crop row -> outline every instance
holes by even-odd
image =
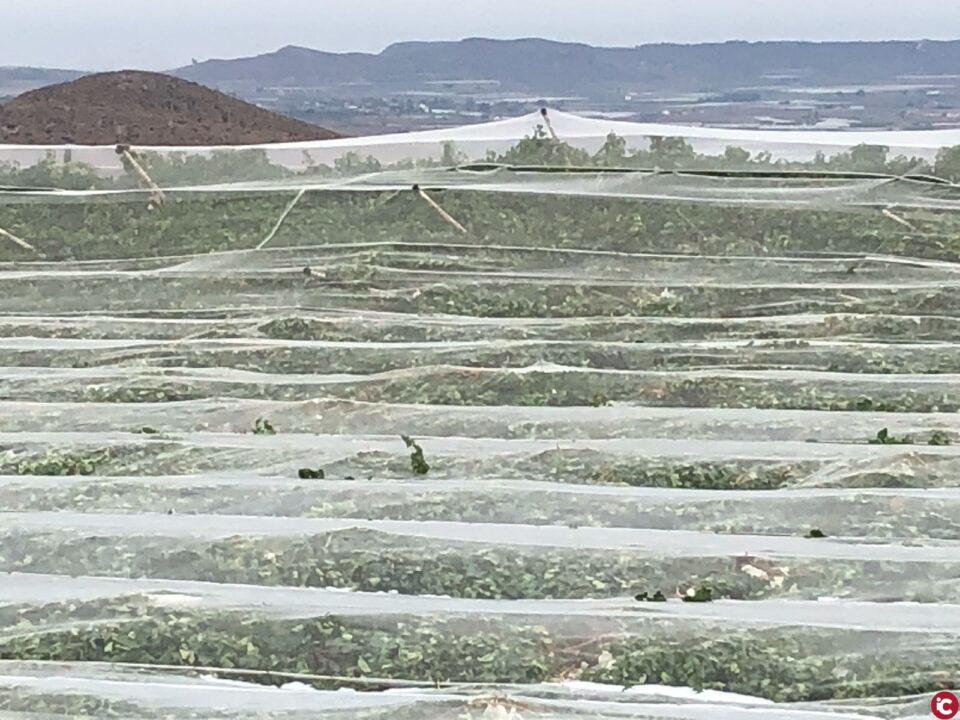
[[[846,253],[884,253],[952,260],[960,257],[956,228],[960,220],[948,212],[900,209],[898,217],[912,225],[909,229],[877,210],[793,209],[691,202],[663,202],[610,198],[474,192],[447,191],[436,195],[445,208],[476,236],[497,244],[721,255],[757,255],[823,252]],[[51,260],[148,257],[253,248],[266,238],[295,192],[168,193],[168,201],[162,208],[149,210],[142,196],[93,196],[70,200],[3,195],[3,227],[34,245]],[[305,194],[270,246],[388,241],[463,241],[434,211],[411,193],[394,198],[385,194],[320,191]],[[31,253],[11,243],[0,244],[0,259],[31,260]]]
[[[354,528],[308,536],[238,536],[221,540],[155,535],[113,535],[105,530],[93,538],[74,531],[13,531],[0,535],[0,571],[137,578],[141,577],[253,585],[352,589],[362,591],[491,599],[557,599],[618,597],[659,589],[671,593],[708,585],[716,597],[737,599],[847,597],[936,603],[960,601],[960,592],[955,583],[960,563],[803,557],[776,559],[746,554],[729,558],[705,551],[703,556],[669,555],[659,550],[526,547],[495,543],[461,543],[405,536]],[[831,541],[808,540],[813,555],[818,543]]]

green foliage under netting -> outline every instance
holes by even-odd
[[[635,528],[766,535],[802,535],[806,531],[805,518],[816,519],[817,527],[831,536],[881,538],[893,541],[909,538],[960,539],[960,521],[955,500],[913,498],[895,503],[878,493],[866,492],[844,496],[824,495],[772,504],[763,494],[731,493],[719,499],[684,498],[685,493],[669,493],[670,501],[650,501],[648,494],[578,492],[575,488],[505,491],[484,481],[465,489],[461,478],[479,476],[465,471],[443,476],[446,487],[423,490],[403,481],[410,477],[409,468],[388,466],[371,477],[370,467],[357,457],[298,469],[299,483],[248,485],[191,485],[188,477],[177,483],[138,477],[118,477],[118,468],[136,468],[137,456],[124,448],[113,448],[111,458],[93,469],[99,473],[53,485],[42,478],[35,481],[27,473],[39,467],[26,456],[16,465],[3,464],[3,474],[21,474],[15,486],[9,482],[0,495],[5,509],[11,512],[162,512],[212,514],[227,512],[275,517],[344,518],[363,520],[391,520]],[[622,481],[658,483],[660,487],[707,489],[773,489],[804,476],[800,469],[769,467],[745,468],[743,463],[661,463],[645,472],[641,464],[634,475],[624,475]],[[174,446],[156,454],[150,469],[161,473],[176,462],[187,464]],[[579,481],[618,483],[616,469],[605,476],[601,462]],[[445,456],[438,463],[460,470],[464,464]],[[518,474],[513,463],[505,463],[508,478]],[[539,471],[544,480],[550,477],[542,467],[526,471],[528,476]],[[63,473],[85,469],[61,465]],[[56,457],[65,463],[71,459],[63,452]],[[53,460],[53,451],[41,456]],[[902,485],[912,479],[903,474]]]
[[[960,146],[942,149],[933,164],[919,158],[900,155],[892,157],[887,146],[863,144],[831,156],[818,152],[812,160],[806,162],[777,160],[768,152],[753,153],[731,145],[720,155],[699,154],[685,139],[678,137],[651,137],[648,148],[631,148],[625,139],[611,132],[597,153],[591,153],[549,136],[541,125],[530,134],[504,153],[489,152],[484,158],[469,158],[451,142],[442,143],[440,156],[434,159],[408,160],[387,164],[359,151],[348,151],[331,165],[315,162],[308,149],[303,151],[303,170],[297,171],[271,164],[265,151],[257,149],[215,149],[204,155],[195,155],[182,152],[158,153],[150,151],[135,152],[138,161],[159,186],[168,187],[254,181],[267,181],[301,177],[325,178],[346,177],[388,170],[457,166],[476,160],[499,164],[525,166],[622,168],[680,170],[855,172],[896,175],[934,175],[947,180],[960,181]],[[0,186],[55,187],[74,190],[135,188],[139,185],[131,169],[121,177],[103,177],[91,166],[80,162],[60,163],[51,154],[36,165],[25,168],[10,162],[0,162]]]
[[[91,165],[75,162],[65,164],[57,161],[51,153],[41,161],[33,166],[21,167],[18,163],[0,162],[0,186],[35,188],[57,188],[72,190],[105,189],[116,185],[113,181],[101,177]]]
[[[508,539],[486,542],[458,542],[362,529],[345,529],[303,536],[239,536],[221,540],[179,536],[172,530],[166,535],[117,534],[104,531],[94,537],[82,532],[33,531],[0,533],[0,572],[159,579],[270,586],[325,588],[490,600],[616,598],[647,591],[710,586],[714,598],[732,600],[845,598],[930,603],[957,603],[960,590],[954,583],[960,564],[929,561],[743,556],[718,556],[709,549],[701,556],[657,552],[657,548],[589,548],[513,546]],[[793,534],[800,538],[804,529],[798,526]],[[156,513],[152,520],[168,516]],[[199,517],[194,527],[203,527]]]
[[[561,165],[675,170],[688,169],[849,172],[888,174],[898,176],[909,174],[938,176],[953,181],[960,180],[960,146],[941,150],[934,165],[920,158],[901,155],[890,157],[890,148],[880,145],[862,144],[831,156],[819,152],[808,162],[775,160],[769,151],[753,154],[743,148],[728,146],[722,155],[716,156],[698,153],[681,137],[653,137],[647,149],[628,148],[627,140],[611,132],[600,150],[593,155],[550,137],[539,126],[535,132],[506,153],[488,155],[487,161],[518,165]]]
[[[436,193],[445,210],[468,228],[472,238],[514,246],[729,255],[774,255],[821,252],[898,254],[948,260],[960,259],[960,221],[948,212],[900,208],[893,219],[876,210],[798,209],[570,196],[556,197],[511,193],[478,193],[467,190]],[[7,193],[0,208],[0,227],[29,242],[50,260],[167,256],[254,248],[266,238],[296,192],[292,191],[199,193],[169,191],[163,207],[149,207],[142,196],[123,194],[70,199]],[[862,172],[936,172],[947,177],[960,177],[960,150],[945,150],[936,168],[922,167],[905,158],[888,159],[886,148],[862,146],[847,153],[801,165],[779,163],[730,147],[722,158],[697,155],[681,138],[656,138],[649,150],[630,150],[623,139],[614,136],[592,157],[538,131],[492,161],[520,165],[688,168],[846,170]],[[450,242],[459,236],[425,203],[410,194],[320,192],[303,195],[270,246],[356,242]],[[282,180],[292,173],[270,164],[262,150],[217,151],[207,157],[143,153],[141,162],[161,186],[240,182],[253,179]],[[36,187],[55,186],[72,189],[137,187],[133,173],[106,180],[78,162],[62,166],[50,157],[35,166],[22,169],[0,163],[0,185]],[[353,152],[331,167],[313,164],[304,172],[329,178],[389,168]],[[7,241],[0,243],[0,259],[35,259],[32,252]],[[445,145],[442,160],[417,163],[420,167],[454,164],[465,159],[452,144]],[[393,167],[413,167],[415,163],[401,163]]]
[[[178,153],[163,154],[151,152],[141,154],[142,165],[157,185],[164,187],[191,184],[201,185],[228,182],[264,181],[277,180],[288,177],[291,173],[284,168],[270,163],[265,152],[258,150],[214,150],[207,156]]]
[[[555,525],[565,533],[591,527],[785,535],[818,550],[854,539],[913,545],[957,538],[953,507],[946,499],[871,495],[806,504],[807,514],[731,499],[656,505],[610,500],[587,485],[774,492],[815,480],[822,487],[955,487],[949,432],[894,417],[846,440],[864,462],[827,468],[827,460],[620,456],[579,446],[471,457],[452,453],[420,424],[396,423],[389,452],[293,453],[288,436],[313,430],[302,417],[269,409],[236,421],[255,449],[257,468],[276,467],[292,489],[226,482],[211,489],[163,476],[230,470],[237,449],[192,442],[141,404],[213,397],[300,400],[328,397],[378,405],[582,407],[585,415],[618,404],[681,407],[781,408],[883,412],[957,412],[960,391],[934,376],[922,384],[893,374],[958,372],[960,355],[922,340],[960,339],[960,298],[934,267],[892,267],[849,257],[877,254],[960,261],[960,217],[931,209],[808,209],[446,190],[430,194],[470,232],[460,236],[414,193],[305,192],[262,254],[205,258],[203,253],[257,248],[295,197],[297,177],[247,149],[196,156],[137,156],[161,186],[291,179],[291,190],[210,193],[169,191],[164,205],[148,208],[143,194],[65,198],[4,193],[0,226],[34,244],[49,260],[110,260],[83,273],[11,272],[0,304],[10,336],[111,337],[104,325],[71,325],[82,313],[216,321],[253,309],[245,328],[196,326],[197,337],[275,338],[280,343],[144,349],[128,356],[87,347],[3,347],[0,366],[50,368],[42,373],[11,372],[0,401],[131,403],[127,433],[83,446],[48,440],[0,447],[0,475],[13,475],[0,494],[8,512],[142,512],[163,523],[190,513],[250,512],[324,529],[321,518]],[[789,629],[672,626],[666,631],[565,634],[536,621],[477,618],[464,628],[440,620],[366,623],[341,617],[290,620],[245,613],[150,607],[133,598],[127,607],[100,601],[1,609],[0,658],[161,663],[433,681],[529,682],[563,677],[619,684],[655,683],[727,690],[787,701],[921,693],[955,683],[952,647],[938,639],[906,655],[889,634],[802,626]],[[705,601],[836,597],[938,603],[960,601],[954,563],[905,560],[688,556],[636,547],[604,549],[512,546],[506,538],[467,543],[355,529],[284,536],[245,534],[224,538],[143,532],[131,515],[128,533],[14,528],[0,534],[0,570],[441,595],[468,599],[675,598]],[[489,162],[532,166],[938,174],[960,180],[960,150],[944,150],[935,167],[870,145],[798,165],[731,147],[720,157],[703,157],[680,138],[660,138],[639,150],[614,135],[593,155],[548,137],[541,129]],[[0,185],[135,188],[132,173],[107,182],[89,168],[48,159],[32,168],[0,167]],[[460,350],[297,347],[291,340],[430,342],[470,339],[481,336],[566,338],[571,344],[496,344]],[[467,159],[449,144],[438,162],[383,164],[356,152],[327,167],[305,156],[307,179],[464,163]],[[582,501],[556,493],[524,501],[463,483],[490,478],[581,484]],[[751,344],[698,351],[648,345],[737,334]],[[415,497],[372,490],[373,481],[412,483],[428,472],[435,489]],[[408,314],[394,324],[329,321],[339,309]],[[543,323],[420,323],[425,316],[537,319]],[[847,378],[745,375],[744,367],[849,374]],[[103,370],[105,377],[82,383],[57,377],[57,368]],[[0,261],[36,260],[31,252],[0,239]],[[815,345],[818,337],[875,337],[891,342]],[[197,272],[152,273],[187,254]],[[817,265],[776,266],[783,256],[818,255]],[[787,315],[822,312],[825,321],[790,326]],[[896,442],[919,456],[885,462]],[[302,375],[343,374],[333,384],[307,383]],[[34,327],[35,318],[70,312],[60,323]],[[567,366],[564,372],[532,367],[540,361]],[[0,694],[0,710],[25,700]],[[627,259],[615,252],[671,255]],[[509,433],[537,433],[519,421]],[[902,646],[929,637],[911,631]],[[757,323],[782,314],[783,325]]]
[[[702,623],[649,625],[631,634],[606,623],[608,632],[602,633],[603,620],[583,621],[582,637],[576,630],[551,630],[536,619],[515,618],[505,626],[502,618],[471,618],[429,621],[414,617],[382,618],[376,621],[331,616],[298,620],[272,620],[245,613],[172,610],[150,606],[137,598],[46,606],[38,613],[20,613],[17,622],[0,642],[0,659],[146,663],[187,666],[205,666],[344,677],[396,679],[433,682],[529,683],[564,678],[621,685],[652,683],[737,692],[784,702],[918,694],[954,685],[949,673],[951,644],[947,641],[909,653],[897,652],[896,638],[882,633],[826,629],[719,629]],[[69,629],[55,629],[58,613],[72,625]],[[284,682],[265,677],[260,682]]]
[[[900,209],[899,216],[911,224],[910,230],[879,212],[728,206],[690,202],[661,202],[602,197],[571,197],[450,190],[434,194],[446,210],[469,229],[472,240],[529,248],[572,248],[630,252],[661,252],[709,255],[785,255],[807,253],[895,254],[949,260],[960,259],[960,216],[923,209]],[[28,241],[52,260],[165,256],[253,248],[265,239],[295,193],[276,191],[219,193],[168,192],[165,206],[149,209],[143,197],[126,195],[85,197],[81,199],[12,197],[0,207],[1,227]],[[448,244],[465,240],[412,192],[395,196],[385,194],[318,191],[305,193],[270,244],[271,248],[308,244],[395,242]],[[34,254],[10,242],[1,242],[0,259],[35,259]],[[843,268],[849,275],[858,269]]]

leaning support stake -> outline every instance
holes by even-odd
[[[884,208],[881,212],[886,217],[914,231],[917,229],[908,221],[895,214],[888,208]]]
[[[117,145],[116,151],[136,173],[139,177],[152,191],[151,200],[156,202],[159,206],[165,202],[165,195],[139,163],[131,152],[129,146],[123,145]]]
[[[441,206],[421,189],[419,185],[413,185],[413,191],[429,205],[442,218],[448,223],[460,232],[464,234],[468,232],[466,228],[444,210]]]
[[[551,137],[555,141],[559,141],[559,137],[553,127],[549,116],[547,108],[543,107],[540,112],[543,119],[546,127]]]
[[[26,241],[0,227],[0,237],[7,238],[22,248],[30,251],[39,254],[36,248]]]

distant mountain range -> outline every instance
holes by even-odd
[[[41,87],[73,80],[85,74],[79,71],[69,70],[23,67],[0,67],[0,98],[14,96]]]
[[[845,84],[892,83],[904,76],[952,76],[950,83],[956,85],[960,67],[960,41],[815,42],[735,42],[689,45],[661,44],[622,48],[605,48],[535,39],[507,40],[468,39],[454,42],[408,42],[392,45],[379,54],[350,53],[338,54],[291,46],[260,56],[228,60],[208,60],[170,71],[179,77],[250,98],[261,88],[309,88],[338,98],[401,90],[420,90],[457,83],[487,84],[496,91],[547,94],[619,93],[653,91],[714,91],[774,84]],[[23,68],[0,68],[0,95],[76,78],[79,71]]]
[[[266,55],[232,60],[211,60],[175,70],[178,76],[221,89],[249,91],[253,86],[327,88],[332,94],[358,94],[374,86],[421,88],[426,84],[494,80],[503,91],[567,94],[603,89],[616,92],[669,91],[712,91],[783,82],[798,84],[891,82],[904,75],[957,75],[960,71],[960,41],[807,43],[803,42],[737,42],[691,45],[662,44],[623,48],[604,48],[536,39],[508,40],[469,39],[456,42],[408,42],[392,45],[379,54],[335,54],[291,46]]]

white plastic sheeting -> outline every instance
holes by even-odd
[[[779,130],[746,130],[629,122],[581,117],[551,109],[548,121],[559,139],[571,147],[593,154],[600,150],[611,133],[621,137],[629,150],[647,150],[655,139],[674,138],[684,141],[695,153],[722,158],[728,147],[740,148],[755,156],[768,153],[771,161],[807,163],[820,156],[831,157],[863,145],[886,148],[890,158],[901,156],[933,163],[942,149],[960,145],[960,130],[874,131]],[[186,160],[218,154],[225,159],[245,153],[258,152],[270,165],[301,174],[319,166],[374,160],[384,166],[406,163],[440,162],[454,151],[460,162],[476,162],[507,152],[523,139],[545,131],[545,118],[538,112],[521,117],[440,130],[293,143],[277,143],[262,145],[210,147],[136,147],[136,152]],[[63,167],[65,163],[90,165],[102,177],[120,177],[126,170],[114,146],[68,146],[0,145],[0,163],[27,168],[46,162]],[[256,175],[256,171],[248,168],[245,172]]]
[[[886,131],[762,130],[727,129],[666,124],[639,123],[583,117],[555,110],[548,110],[550,122],[559,139],[574,147],[595,153],[612,132],[626,140],[628,147],[646,149],[652,138],[682,138],[698,153],[721,156],[729,146],[740,147],[752,153],[770,152],[774,160],[809,161],[819,153],[833,155],[863,144],[888,147],[892,156],[901,155],[933,161],[942,148],[960,145],[960,130]],[[137,147],[140,151],[162,153],[207,154],[212,150],[264,150],[271,163],[300,171],[312,164],[332,164],[349,153],[375,158],[383,164],[442,159],[445,144],[451,143],[470,160],[483,160],[489,152],[503,153],[546,124],[540,112],[525,116],[466,126],[417,132],[306,142],[214,148],[182,147]],[[50,156],[61,162],[68,150],[73,162],[89,163],[106,174],[122,174],[123,166],[113,147],[0,145],[0,160],[30,166]]]
[[[464,719],[591,718],[777,720],[925,717],[933,690],[956,685],[960,614],[960,304],[960,197],[950,184],[882,176],[710,176],[693,174],[516,172],[422,169],[305,182],[301,177],[198,183],[149,206],[144,191],[85,189],[0,193],[0,228],[31,246],[0,240],[0,717]],[[842,135],[768,133],[758,141],[789,156],[877,142],[925,159],[960,139],[945,135]],[[532,130],[539,117],[463,129],[457,136],[405,135],[405,147],[434,153],[443,139],[480,151],[506,149]],[[588,146],[613,129],[633,143],[662,129],[554,115],[552,125],[563,140]],[[708,152],[750,139],[731,131],[684,130]],[[392,153],[395,138],[338,141],[332,152]],[[461,233],[409,187],[416,181],[467,230]]]

